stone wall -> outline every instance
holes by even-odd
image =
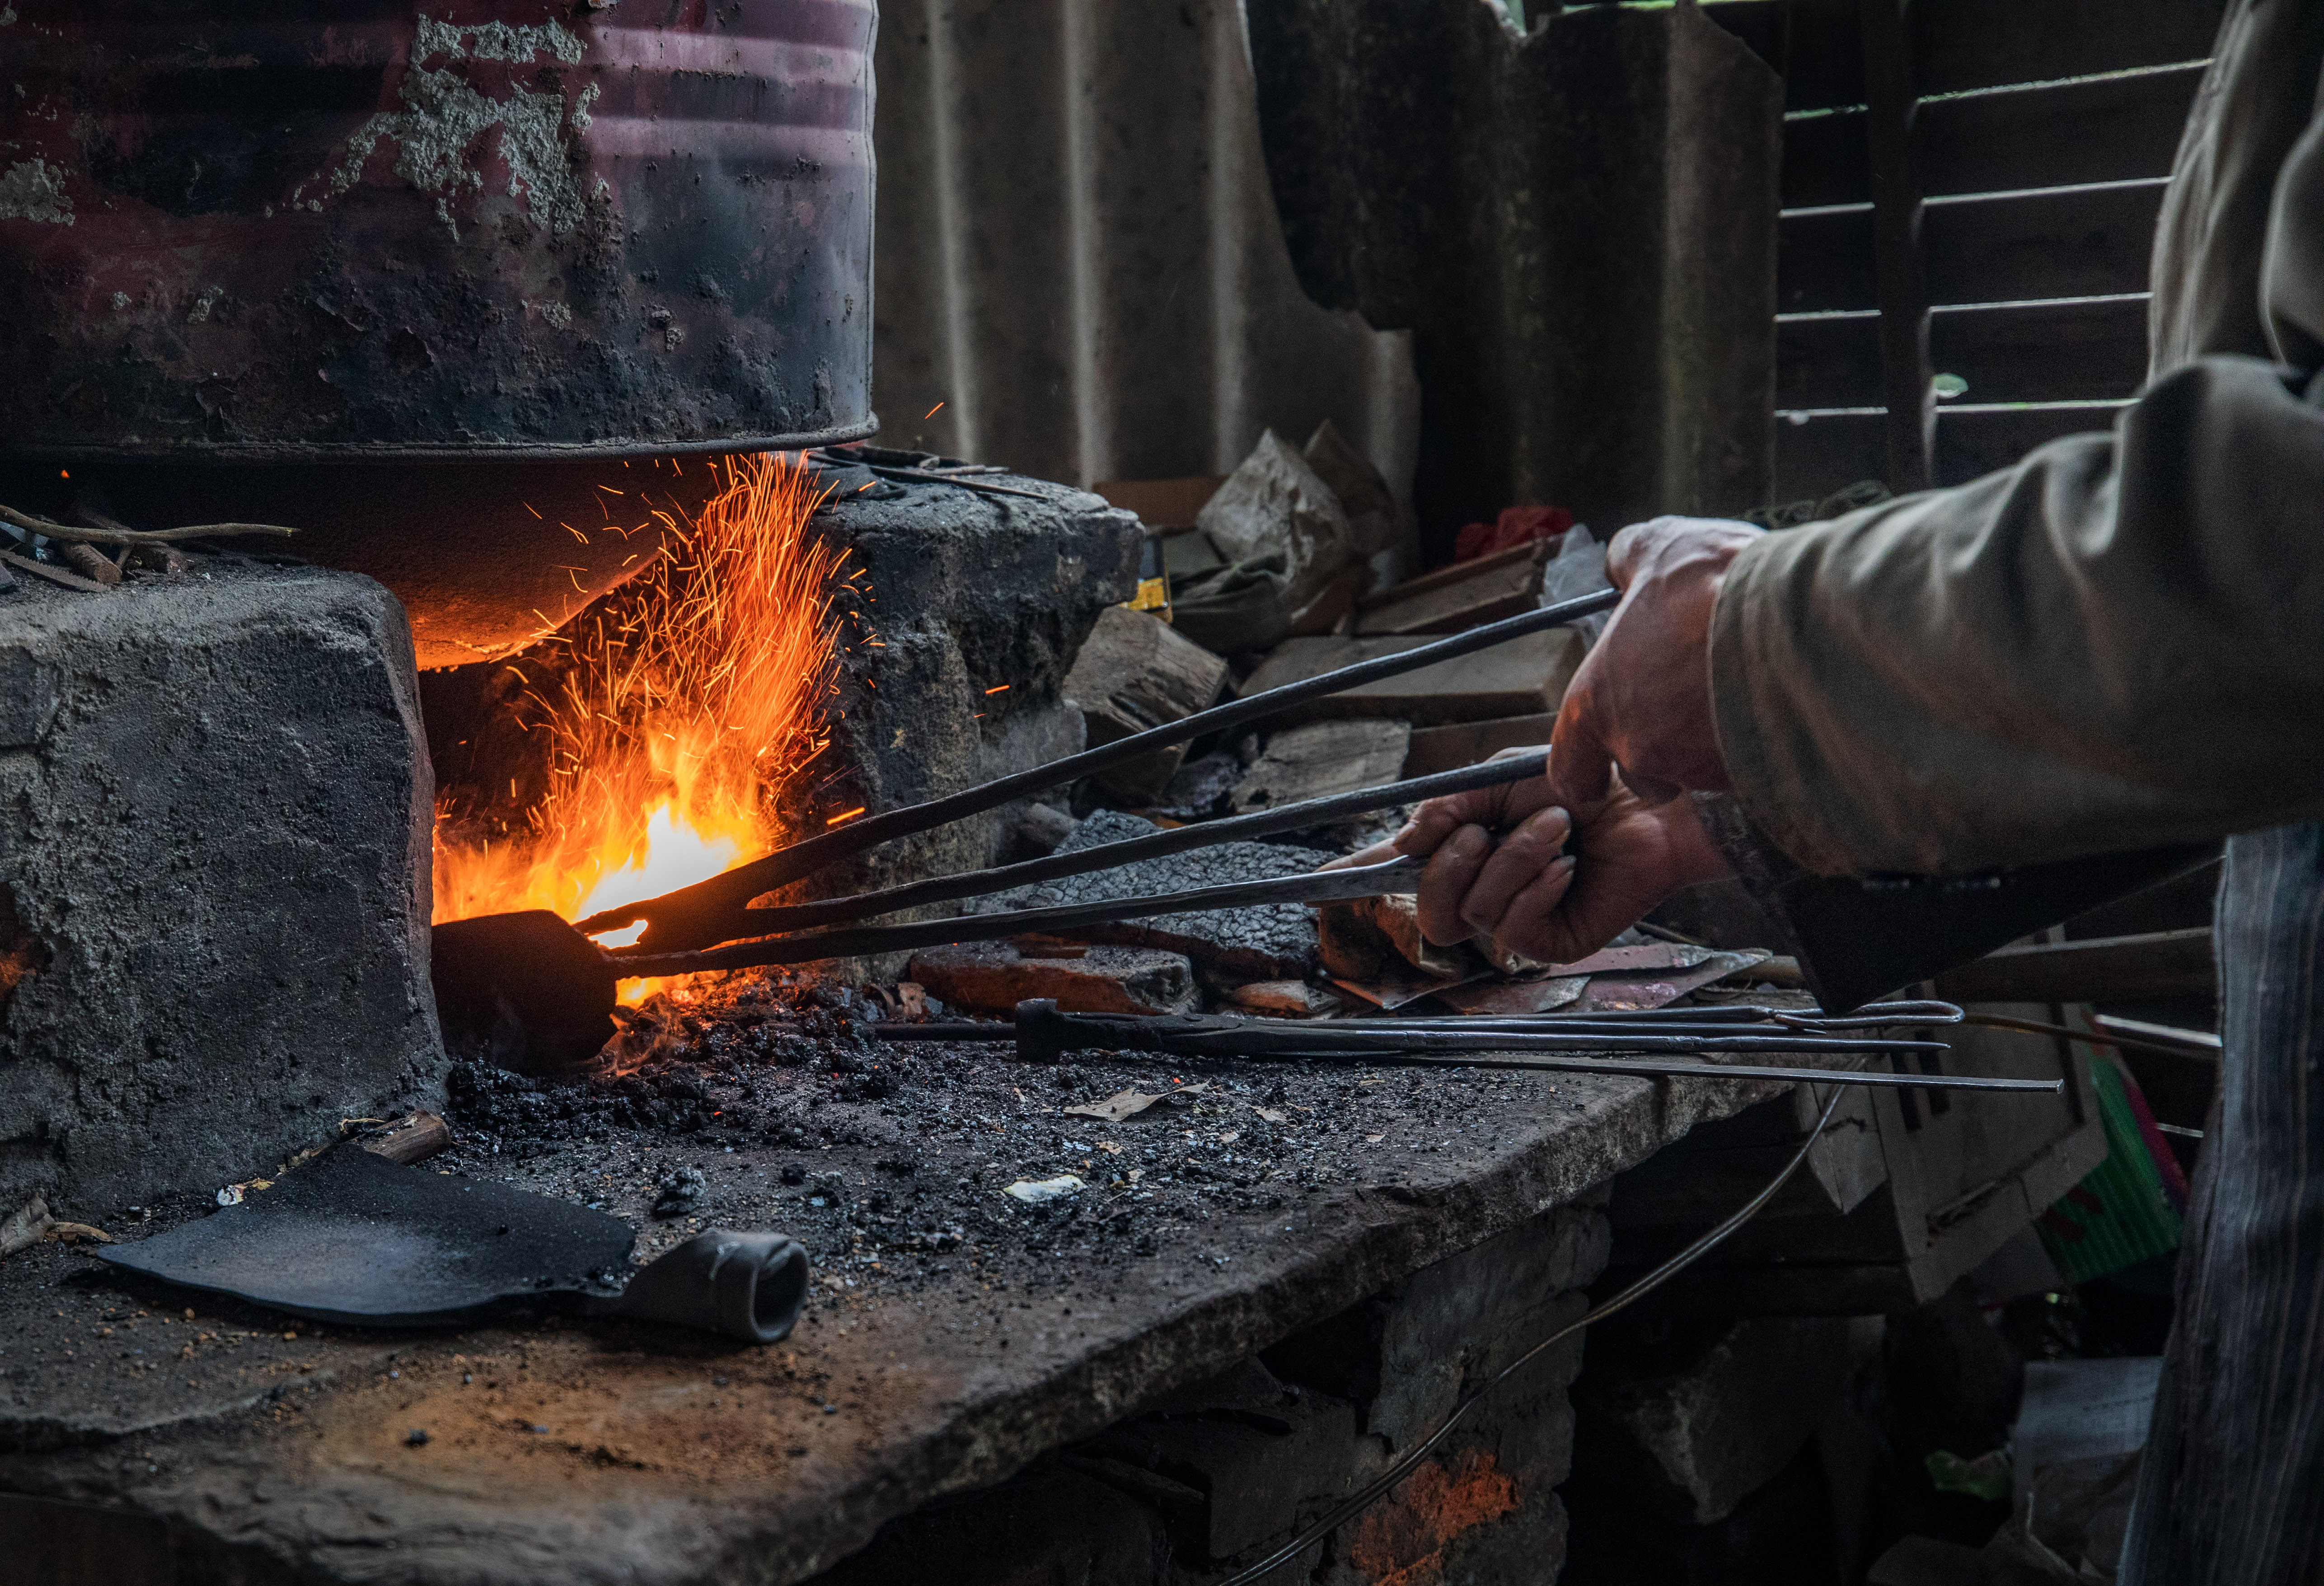
[[[204,558],[205,573],[88,595],[23,578],[0,607],[0,1208],[44,1193],[61,1214],[98,1222],[175,1192],[205,1191],[266,1171],[346,1118],[382,1114],[438,1077],[442,1056],[427,975],[432,779],[420,724],[410,638],[394,596],[362,576]]]

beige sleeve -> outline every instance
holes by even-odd
[[[2115,434],[2068,437],[1971,485],[1921,494],[1760,540],[1738,558],[1714,613],[1711,672],[1719,740],[1739,800],[1755,823],[1794,860],[1816,874],[1947,873],[2191,841],[2324,815],[2324,410],[2282,370],[2254,357],[2214,356],[2179,368],[2125,410]]]
[[[2069,437],[1987,478],[1766,538],[1737,559],[1715,612],[1711,677],[1720,743],[1744,811],[1794,861],[1817,874],[1952,873],[2196,841],[2324,814],[2324,7],[2280,0],[2230,0],[2213,60],[2183,139],[2155,257],[2157,376],[2109,434]]]

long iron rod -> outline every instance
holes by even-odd
[[[1588,1013],[1499,1016],[1547,1033],[1575,1028],[1624,1030],[1645,1026],[1679,1026],[1692,1031],[1704,1025],[1745,1027],[1762,1032],[1772,1027],[1817,1033],[1850,1028],[1961,1023],[1964,1014],[1956,1004],[1926,1000],[1869,1003],[1852,1015],[1834,1017],[1757,1004],[1675,1006],[1645,1010],[1611,1010]],[[1015,1040],[1017,1028],[1011,1020],[968,1021],[883,1022],[873,1027],[881,1038],[963,1041]],[[1456,1030],[1479,1027],[1472,1015],[1343,1021],[1389,1028],[1435,1028]],[[1342,1021],[1261,1020],[1256,1022],[1286,1028],[1337,1028]]]
[[[1619,600],[1618,591],[1608,590],[1587,595],[1225,704],[1083,752],[927,802],[879,814],[795,844],[686,889],[592,916],[579,926],[588,935],[647,921],[641,946],[661,951],[708,945],[702,928],[746,906],[751,899],[893,838],[917,834],[1209,733],[1259,719],[1298,704],[1469,654],[1609,609]]]
[[[1139,837],[981,871],[907,883],[873,891],[803,904],[736,910],[718,927],[733,937],[768,936],[782,931],[849,922],[918,907],[989,894],[1050,880],[1281,833],[1464,791],[1519,781],[1545,773],[1548,756],[1545,753],[1492,761],[1434,775],[1319,798],[1244,816],[1193,824]]]
[[[1413,1053],[1325,1050],[1271,1052],[1247,1060],[1334,1062],[1351,1065],[1525,1070],[1573,1074],[1607,1074],[1636,1077],[1788,1081],[1807,1083],[1837,1083],[1874,1088],[1948,1090],[2052,1094],[2063,1091],[2063,1079],[2029,1080],[1955,1075],[1929,1075],[1673,1060],[1616,1055],[1606,1058],[1562,1057],[1442,1056]],[[1137,1054],[1143,1058],[1213,1056],[1216,1053]],[[1124,1054],[1115,1060],[1130,1060],[1133,1055]]]
[[[1424,867],[1419,860],[1403,857],[1379,863],[1161,894],[957,917],[916,924],[819,931],[694,952],[649,953],[617,951],[605,955],[619,979],[805,963],[1084,927],[1164,915],[1289,903],[1309,903],[1386,895],[1411,890]]]

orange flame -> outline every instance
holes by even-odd
[[[467,843],[439,813],[433,865],[436,920],[541,908],[572,919],[705,880],[770,844],[765,811],[784,784],[826,746],[818,709],[836,685],[839,625],[834,597],[841,558],[807,530],[822,495],[807,473],[771,453],[726,459],[724,488],[687,525],[659,512],[670,532],[659,561],[567,630],[552,680],[510,669],[524,688],[529,730],[549,733],[552,767],[549,795],[529,813],[530,833],[510,842]],[[623,1001],[641,1002],[659,982],[624,982]],[[605,945],[624,945],[641,927],[598,938]]]

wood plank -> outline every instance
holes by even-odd
[[[1933,94],[2195,60],[2208,57],[2218,28],[2220,9],[2209,0],[1917,0],[1913,9],[1914,47],[1922,93]]]
[[[2165,183],[2159,180],[2109,187],[2066,188],[1995,197],[1933,201],[1924,208],[1923,243],[1931,300],[1940,306],[2132,293],[2145,290],[2155,220]],[[1779,227],[1778,302],[1783,313],[1877,308],[1870,208],[1784,217]]]
[[[2172,70],[1976,95],[1925,103],[1920,119],[1920,158],[1924,190],[1932,195],[1969,194],[2169,176],[2173,169],[2179,141],[2205,68],[2190,66]]]
[[[1258,760],[1248,768],[1232,790],[1230,802],[1237,814],[1274,807],[1396,781],[1405,762],[1412,733],[1406,723],[1391,720],[1358,720],[1314,723],[1272,733]]]
[[[2216,993],[2217,975],[2212,934],[2208,927],[2137,936],[2007,947],[1938,977],[1936,995],[1951,1001],[2061,1003],[2139,1000]]]
[[[1406,779],[1434,774],[1482,762],[1503,749],[1549,744],[1556,719],[1554,714],[1539,714],[1421,729],[1412,733],[1401,776]]]
[[[1941,411],[1938,423],[1937,469],[1939,484],[1960,484],[2015,464],[2035,447],[2063,436],[2112,429],[2119,410],[2108,406],[2009,409],[1989,411],[1956,409]]]
[[[1860,32],[1866,57],[1866,129],[1873,200],[1873,235],[1885,420],[1884,478],[1900,493],[1926,489],[1933,480],[1934,404],[1929,343],[1930,295],[1921,245],[1923,204],[1916,156],[1914,125],[1918,108],[1906,0],[1860,0]]]
[[[1562,629],[1529,635],[1484,650],[1296,706],[1274,720],[1283,723],[1368,717],[1404,720],[1418,726],[1555,712],[1582,654],[1582,641],[1571,630]],[[1348,637],[1290,639],[1271,652],[1240,690],[1247,696],[1381,655],[1398,653],[1431,641],[1416,636],[1360,639]]]
[[[1228,664],[1147,613],[1113,605],[1103,611],[1063,683],[1064,696],[1078,704],[1086,723],[1089,743],[1097,746],[1202,711],[1217,698],[1228,676]],[[1185,745],[1173,745],[1101,774],[1099,784],[1121,798],[1142,805],[1160,793],[1185,758]]]
[[[1111,505],[1135,512],[1145,524],[1161,529],[1185,529],[1193,527],[1197,514],[1224,482],[1225,475],[1202,475],[1167,479],[1101,482],[1091,488]]]
[[[1914,45],[1925,95],[2198,60],[2209,55],[2220,15],[2209,0],[1918,0],[1913,8]],[[1856,7],[1845,0],[1712,0],[1703,14],[1745,41],[1786,79],[1786,110],[1797,111],[1865,103]]]
[[[1966,382],[1965,400],[1976,403],[2119,398],[2134,395],[2144,383],[2147,356],[2145,300],[2127,299],[1940,309],[1932,318],[1932,367]],[[1787,410],[1879,405],[1882,400],[1876,320],[1865,318],[1778,323],[1777,405]]]
[[[1804,110],[1862,103],[1862,61],[1854,0],[1715,0],[1702,7],[1703,14],[1742,40],[1786,80],[1786,110]]]
[[[1923,190],[1931,195],[1957,195],[2169,176],[2202,67],[2188,68],[1923,101],[1916,118],[1917,152]],[[1781,198],[1785,208],[1865,202],[1872,197],[1863,112],[1844,112],[1786,124]]]
[[[1535,608],[1541,599],[1542,570],[1559,543],[1558,539],[1535,541],[1468,562],[1458,563],[1364,598],[1358,604],[1354,631],[1358,635],[1438,634],[1455,632]]]
[[[1779,420],[1776,425],[1775,499],[1779,503],[1825,497],[1851,484],[1881,477],[1883,423],[1878,415],[1845,414],[1813,418],[1802,424]],[[1940,445],[1944,429],[1940,417]]]
[[[2114,399],[2134,396],[2144,383],[2147,358],[2147,301],[2135,297],[2089,301],[2040,302],[2002,307],[1954,308],[1939,311],[1932,318],[1932,346],[1937,370],[1960,377],[1968,386],[1960,400],[1973,403]]]

